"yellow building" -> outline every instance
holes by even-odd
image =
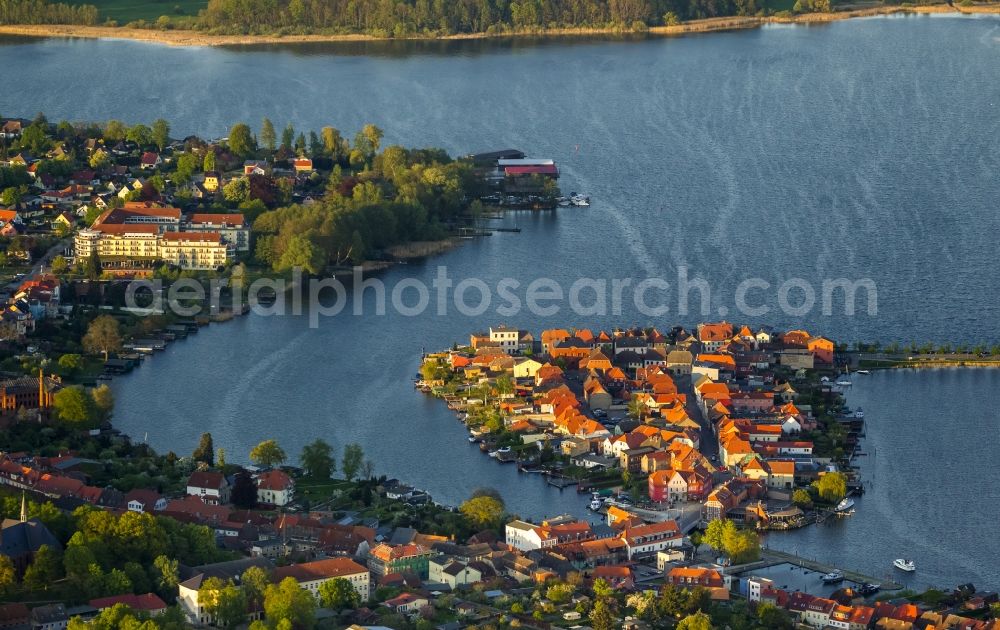
[[[218,172],[212,171],[206,171],[203,186],[206,191],[213,192],[217,191],[220,187],[220,176]]]
[[[167,263],[186,269],[201,269],[205,270],[214,269],[225,265],[229,256],[229,248],[218,232],[166,232],[160,236],[160,258]]]

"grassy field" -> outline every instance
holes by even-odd
[[[98,8],[101,21],[108,20],[116,20],[120,26],[136,20],[154,21],[162,15],[175,16],[196,16],[199,10],[204,9],[207,5],[207,0],[91,0],[75,1],[71,4],[92,4]]]
[[[296,497],[306,499],[313,503],[329,500],[332,493],[336,490],[348,489],[352,487],[351,483],[344,480],[318,480],[307,477],[303,477],[296,480]]]

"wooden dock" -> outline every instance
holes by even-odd
[[[881,590],[886,591],[902,590],[904,586],[888,579],[871,576],[805,558],[789,553],[768,549],[761,551],[762,559],[758,562],[732,567],[731,572],[736,573],[742,573],[751,572],[756,569],[760,569],[781,564],[792,564],[822,574],[830,573],[836,570],[842,572],[846,580],[859,584],[869,583],[880,584]]]
[[[577,480],[564,477],[547,476],[546,479],[547,484],[562,489],[575,485],[579,483]]]

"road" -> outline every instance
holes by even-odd
[[[34,263],[30,271],[26,273],[21,280],[13,281],[6,286],[13,293],[25,279],[29,278],[41,272],[43,268],[49,264],[54,257],[61,254],[68,248],[73,239],[63,239],[54,245],[39,259]]]
[[[647,521],[654,522],[659,522],[672,519],[677,520],[680,529],[684,534],[695,528],[701,520],[701,504],[697,502],[686,502],[679,505],[661,510],[652,510],[641,508],[632,505],[618,506],[623,509],[634,514]],[[616,501],[611,504],[618,505]]]

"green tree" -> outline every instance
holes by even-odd
[[[620,626],[620,622],[617,614],[614,609],[612,602],[606,599],[598,599],[595,603],[589,615],[590,621],[594,630],[614,630]]]
[[[82,340],[82,344],[87,351],[93,353],[103,353],[106,362],[110,352],[118,351],[121,347],[122,340],[118,320],[109,315],[100,315],[89,324],[88,329]]]
[[[65,257],[60,255],[58,255],[53,258],[51,265],[51,272],[59,277],[68,271],[69,267],[68,263]]]
[[[8,593],[16,584],[16,571],[13,563],[10,557],[5,555],[0,555],[0,593]]]
[[[345,477],[348,481],[352,481],[358,474],[364,462],[364,453],[360,444],[354,443],[350,443],[345,446],[343,452],[341,469]]]
[[[269,585],[265,593],[264,604],[264,609],[267,620],[274,625],[284,622],[288,628],[311,628],[315,621],[315,599],[308,591],[301,589],[294,578],[288,577],[276,585]]]
[[[60,369],[60,371],[66,374],[76,374],[84,365],[83,357],[80,354],[63,354],[58,359],[57,364]]]
[[[100,278],[102,271],[102,265],[97,250],[95,248],[85,262],[83,272],[88,279],[95,280]]]
[[[193,452],[192,457],[195,461],[204,463],[210,467],[214,465],[214,448],[213,439],[211,433],[206,432],[201,435],[199,443],[197,447]]]
[[[184,183],[189,181],[198,168],[198,159],[195,154],[188,152],[184,152],[179,155],[176,160],[176,166],[175,181],[178,183]]]
[[[328,443],[318,437],[312,442],[304,446],[300,456],[300,460],[307,475],[314,478],[326,480],[330,478],[331,474],[335,468],[335,461],[333,457],[333,449]]]
[[[236,123],[230,130],[228,144],[231,151],[237,156],[241,158],[245,158],[249,156],[256,150],[255,141],[249,126],[244,123]]]
[[[203,171],[208,172],[216,170],[216,156],[215,152],[213,148],[209,147],[204,157],[203,164]]]
[[[361,603],[360,596],[349,580],[342,578],[336,578],[322,583],[319,588],[320,601],[322,606],[336,610],[351,609],[355,608]]]
[[[156,144],[161,152],[169,143],[170,124],[165,120],[161,118],[153,122],[151,133],[151,137],[154,144]]]
[[[125,126],[121,121],[115,120],[110,120],[106,123],[103,135],[104,140],[110,143],[117,143],[126,138],[127,130]]]
[[[106,151],[98,147],[91,155],[88,162],[91,168],[98,170],[105,168],[110,163],[110,159]]]
[[[18,204],[27,192],[27,187],[22,185],[23,186],[9,187],[3,190],[0,194],[0,205],[11,207]]]
[[[295,136],[294,128],[291,123],[288,123],[282,133],[281,142],[281,146],[287,150],[291,150],[293,147]]]
[[[602,578],[598,578],[594,582],[592,587],[595,597],[600,598],[611,598],[614,594],[614,589],[607,581]]]
[[[829,503],[834,503],[838,502],[846,496],[847,490],[846,478],[842,473],[836,472],[827,472],[818,478],[813,484],[820,499]]]
[[[152,144],[153,140],[152,130],[148,126],[141,124],[136,124],[128,129],[126,135],[126,139],[142,147]]]
[[[763,627],[769,630],[792,630],[794,625],[785,611],[768,602],[760,602],[756,608],[756,614]]]
[[[37,124],[32,124],[23,130],[20,141],[22,146],[26,148],[31,152],[37,155],[42,154],[48,151],[52,144],[48,137],[46,126]]]
[[[32,591],[47,590],[51,584],[62,577],[62,560],[60,551],[47,545],[42,545],[34,555],[31,565],[26,569],[23,579],[24,585]]]
[[[249,180],[245,177],[240,177],[232,180],[223,187],[223,196],[225,200],[233,204],[238,204],[248,201],[250,194],[250,187]]]
[[[320,273],[325,267],[323,251],[311,242],[307,236],[301,235],[296,235],[291,237],[284,251],[274,265],[276,271],[285,271],[297,268],[309,273],[316,274]]]
[[[574,592],[574,587],[566,583],[560,582],[553,584],[546,589],[545,598],[557,605],[563,604],[569,601]]]
[[[93,399],[82,386],[74,385],[59,390],[53,397],[53,403],[57,416],[61,421],[85,428],[89,428],[95,425],[99,414]]]
[[[154,560],[150,573],[156,588],[157,592],[163,596],[172,596],[176,588],[179,581],[179,563],[177,559],[170,558],[165,555],[159,555]]]
[[[106,420],[110,419],[114,406],[114,396],[110,387],[106,384],[102,384],[91,390],[91,393],[98,416],[102,420]]]
[[[261,144],[269,151],[274,151],[276,148],[276,134],[275,129],[270,119],[265,117],[262,122],[260,137]]]
[[[240,470],[234,477],[233,486],[231,490],[230,499],[233,505],[241,509],[251,509],[255,507],[257,500],[257,488],[250,474],[245,470]]]
[[[235,628],[245,621],[247,616],[247,597],[243,590],[235,585],[229,584],[219,591],[215,599],[216,604],[214,614],[215,626],[229,630]]]
[[[502,500],[492,496],[475,496],[460,505],[460,511],[470,522],[476,528],[491,528],[499,525],[505,514],[505,506]]]
[[[252,566],[244,571],[240,579],[240,583],[245,592],[249,602],[255,602],[259,605],[263,605],[264,598],[267,587],[271,582],[269,574],[262,567]]]
[[[286,460],[286,454],[274,439],[269,439],[261,442],[252,449],[249,455],[251,461],[260,466],[265,467],[271,467],[283,464]]]
[[[715,630],[710,617],[706,614],[702,612],[697,612],[686,617],[679,622],[677,626],[677,630]]]
[[[331,157],[335,161],[339,161],[342,157],[343,139],[339,131],[333,127],[328,126],[321,129],[321,136],[325,153]]]
[[[803,489],[798,489],[793,492],[792,499],[793,503],[800,508],[807,509],[811,507],[813,502],[810,493]]]

